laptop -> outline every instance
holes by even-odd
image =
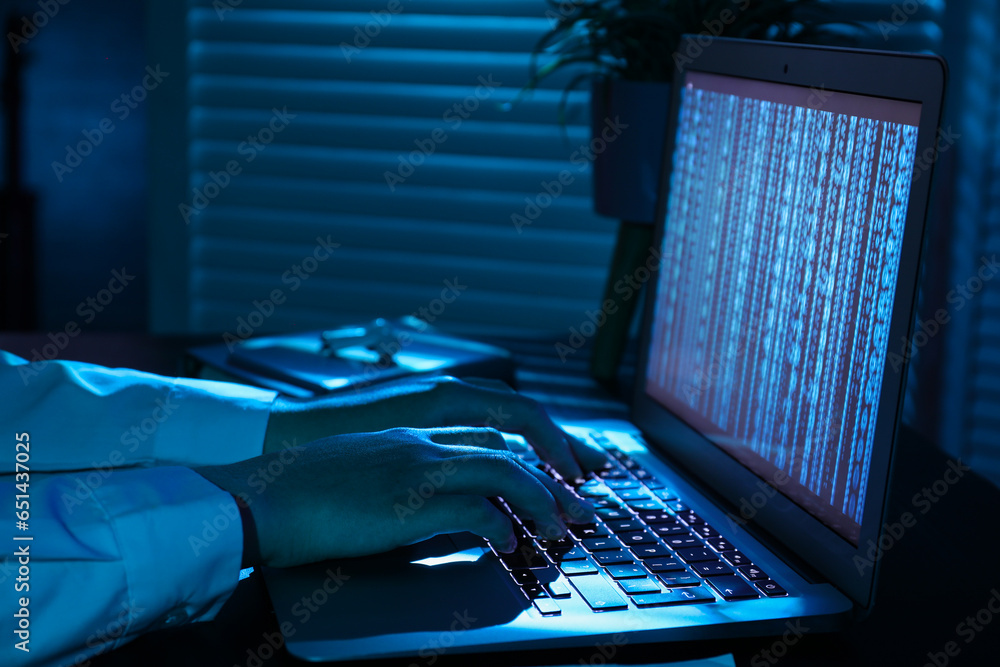
[[[681,44],[669,118],[655,238],[664,259],[648,282],[631,420],[555,418],[568,432],[607,449],[610,463],[575,490],[597,506],[598,519],[556,544],[535,535],[532,522],[513,519],[522,546],[512,555],[497,554],[480,538],[467,534],[443,536],[386,554],[290,569],[265,569],[264,576],[289,653],[310,662],[406,656],[428,666],[446,654],[651,643],[834,630],[864,615],[872,605],[894,444],[900,422],[907,354],[895,354],[912,330],[920,251],[946,73],[944,62],[935,57],[784,44],[687,36]],[[512,436],[511,447],[531,462],[538,460],[524,441]]]

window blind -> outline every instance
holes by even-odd
[[[530,51],[550,25],[544,0],[389,0],[385,2],[294,0],[196,0],[187,7],[187,160],[190,172],[185,202],[176,212],[177,223],[187,227],[190,271],[188,329],[194,332],[231,332],[241,317],[270,309],[265,300],[277,288],[285,299],[254,332],[299,330],[418,312],[458,283],[440,319],[460,329],[488,325],[506,332],[564,332],[599,301],[614,241],[615,223],[592,213],[590,166],[570,159],[589,139],[586,91],[569,94],[569,125],[560,129],[557,106],[571,71],[551,78],[536,93],[505,109],[528,80]],[[555,197],[552,182],[567,168],[574,177]],[[320,240],[339,245],[321,262]],[[527,212],[530,225],[515,224]]]
[[[947,361],[942,389],[943,400],[941,440],[953,455],[958,456],[1000,485],[1000,275],[996,274],[994,259],[1000,252],[1000,68],[1000,31],[1000,4],[995,0],[973,0],[965,10],[964,19],[968,33],[961,66],[964,76],[956,82],[960,102],[956,117],[960,137],[955,146],[958,163],[951,249],[952,261],[949,288],[956,287],[955,300],[963,303],[960,311],[955,303],[950,309],[955,319],[948,335]]]

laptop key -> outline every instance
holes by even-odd
[[[672,552],[667,548],[660,544],[644,544],[629,548],[635,556],[641,560],[659,558],[671,556]]]
[[[730,575],[734,572],[727,566],[720,562],[708,562],[706,563],[696,563],[692,565],[693,570],[698,574],[704,577],[721,576]]]
[[[661,588],[654,580],[646,578],[642,579],[624,579],[617,582],[620,588],[628,595],[655,593],[661,592]]]
[[[610,508],[619,509],[623,506],[616,499],[606,498],[600,498],[590,500],[592,506],[596,509],[601,508]]]
[[[763,581],[755,581],[753,585],[768,597],[781,597],[787,595],[787,591],[775,582],[770,580]]]
[[[685,565],[676,559],[677,558],[658,558],[646,559],[642,562],[651,572],[656,573],[679,571],[686,571]]]
[[[587,550],[591,552],[620,550],[623,544],[617,539],[613,537],[599,537],[597,538],[589,538],[582,540],[582,544]]]
[[[608,521],[607,525],[611,532],[616,534],[640,531],[644,530],[645,526],[639,521],[632,519],[626,519],[624,520],[616,520]]]
[[[668,523],[651,525],[650,528],[658,535],[662,537],[681,535],[685,536],[690,534],[687,527],[679,523],[669,524]]]
[[[752,586],[740,577],[734,575],[732,576],[721,576],[709,578],[708,583],[727,601],[746,599],[757,599],[759,596]]]
[[[607,487],[617,491],[617,490],[630,489],[636,489],[641,488],[642,485],[638,481],[626,477],[621,479],[609,479],[604,482]]]
[[[599,571],[596,565],[592,562],[588,560],[574,560],[560,563],[558,566],[560,571],[568,577],[572,577],[580,575],[585,575],[594,574]]]
[[[722,536],[712,527],[706,524],[691,527],[691,532],[702,538],[718,538]]]
[[[532,600],[532,602],[536,609],[544,616],[552,616],[561,614],[561,610],[558,604],[550,598],[540,598]]]
[[[625,501],[644,500],[649,500],[651,498],[648,492],[642,489],[624,489],[616,492],[618,497]]]
[[[632,563],[634,559],[631,554],[623,551],[610,551],[608,552],[597,552],[593,554],[593,558],[601,565],[605,566],[610,565]]]
[[[726,551],[721,554],[722,557],[726,562],[735,567],[744,566],[752,564],[749,558],[740,552],[738,551]]]
[[[680,535],[664,536],[663,539],[666,544],[675,550],[682,549],[700,548],[704,545],[700,540],[687,533],[688,534]]]
[[[608,508],[600,508],[595,510],[595,512],[601,519],[608,520],[627,519],[631,517],[631,514],[622,509]]]
[[[518,585],[527,586],[534,584],[538,584],[538,580],[531,570],[524,569],[526,570],[517,570],[510,572],[515,581]]]
[[[687,511],[685,512],[677,512],[677,516],[683,521],[690,526],[694,526],[704,524],[707,522],[693,511]]]
[[[602,576],[592,576],[590,577],[578,577],[571,580],[571,582],[594,612],[627,609],[628,605],[625,599]]]
[[[596,523],[590,523],[588,524],[571,524],[569,527],[569,532],[579,539],[583,539],[595,537],[607,537],[609,534],[604,526]]]
[[[648,575],[647,571],[641,566],[632,564],[633,565],[613,565],[606,568],[607,572],[616,580],[636,578],[646,578]]]
[[[545,598],[550,597],[548,593],[540,583],[536,583],[521,587],[522,591],[529,600],[534,600],[540,598]]]
[[[748,579],[752,581],[765,580],[769,580],[769,576],[765,574],[762,570],[756,566],[751,564],[752,565],[743,566],[738,568],[739,572],[745,576]]]
[[[528,548],[520,548],[512,553],[499,555],[501,560],[507,568],[511,570],[534,569],[543,569],[549,566],[548,561],[532,547]]]
[[[676,493],[668,489],[659,489],[654,491],[654,496],[664,501],[670,501],[677,500]]]
[[[676,517],[665,510],[661,511],[645,512],[639,512],[639,518],[644,522],[651,525],[653,524],[668,523],[672,524],[676,522]]]
[[[719,552],[735,550],[737,548],[724,538],[720,537],[718,538],[709,538],[705,540],[712,548]]]
[[[645,544],[653,544],[657,543],[657,539],[653,534],[647,531],[640,532],[631,532],[620,535],[619,538],[623,544],[629,546]]]
[[[544,585],[551,597],[557,599],[561,599],[571,597],[571,592],[565,578],[561,577]]]
[[[677,551],[678,556],[686,562],[689,563],[715,561],[717,561],[717,557],[711,550],[704,548],[688,548],[686,549],[681,549]]]
[[[626,502],[626,505],[634,511],[653,511],[662,509],[662,505],[658,501],[652,500],[631,500]]]
[[[661,581],[667,588],[674,588],[692,586],[698,586],[702,584],[702,580],[698,577],[690,572],[685,571],[683,572],[670,573],[662,575],[658,575]]]
[[[562,562],[584,560],[586,559],[586,552],[581,546],[575,546],[572,548],[567,550],[559,549],[548,551],[549,555],[557,564]]]
[[[647,607],[686,604],[713,603],[716,599],[705,587],[699,586],[697,587],[668,591],[663,593],[643,595],[636,595],[631,598],[637,607]]]

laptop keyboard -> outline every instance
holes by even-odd
[[[510,516],[518,539],[518,548],[510,554],[495,552],[524,595],[544,617],[562,614],[561,601],[579,595],[594,612],[753,599],[784,596],[788,593],[688,506],[675,493],[625,453],[611,448],[612,460],[601,470],[591,474],[576,486],[571,485],[540,460],[523,439],[509,440],[510,448],[527,462],[538,466],[595,506],[597,516],[591,524],[569,524],[569,534],[560,541],[548,540],[537,531],[533,521],[520,517],[500,500],[500,507]],[[601,431],[589,431],[586,436],[605,450],[611,446]]]

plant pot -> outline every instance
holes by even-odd
[[[635,275],[637,268],[648,262],[653,240],[653,224],[656,214],[656,197],[661,174],[662,155],[670,102],[670,85],[666,83],[630,81],[616,78],[601,78],[592,85],[591,110],[592,145],[594,150],[593,177],[594,206],[596,213],[619,219],[621,223],[602,301],[607,317],[595,336],[591,360],[591,375],[606,384],[615,381],[639,299],[638,292],[630,290],[624,293],[615,287],[624,276]],[[613,301],[614,308],[606,307]]]
[[[661,171],[661,160],[670,103],[670,83],[631,81],[613,77],[603,77],[592,82],[591,101],[591,122],[594,152],[593,175],[594,207],[598,214],[632,222],[653,224],[655,216],[656,197]]]

